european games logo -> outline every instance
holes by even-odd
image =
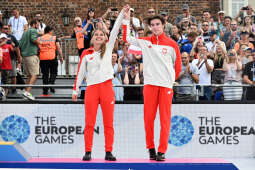
[[[19,143],[24,143],[28,138],[30,134],[30,127],[27,120],[22,117],[14,115],[12,115],[10,116],[5,118],[0,125],[0,134],[3,140],[6,141],[15,141]]]
[[[179,147],[190,142],[194,133],[194,128],[191,121],[185,117],[181,116],[173,116],[171,120],[171,128],[170,135],[168,143]]]

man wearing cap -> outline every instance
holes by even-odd
[[[217,31],[213,30],[212,29],[209,33],[210,37],[210,41],[206,43],[206,45],[208,49],[209,53],[212,49],[212,52],[215,52],[216,50],[216,45],[220,45],[226,53],[226,48],[225,43],[219,40],[217,33]]]
[[[173,25],[172,24],[168,22],[168,13],[166,12],[161,12],[160,15],[164,18],[165,22],[165,24],[164,31],[167,36],[171,37],[172,35],[172,29]]]
[[[177,17],[175,21],[175,25],[181,25],[182,19],[184,18],[188,18],[190,23],[190,24],[194,23],[196,24],[197,22],[195,18],[196,17],[194,17],[191,15],[190,14],[189,8],[188,4],[183,4],[182,8],[183,14],[182,14],[178,16]]]
[[[246,97],[247,100],[255,100],[255,86],[254,88],[255,84],[255,50],[252,50],[253,61],[247,63],[245,66],[243,73],[243,81],[248,84],[252,86],[250,87],[247,88]]]
[[[216,23],[217,24],[218,36],[220,36],[220,32],[221,32],[224,26],[224,24],[225,12],[223,11],[219,11],[217,14],[218,21],[214,23]]]
[[[252,49],[254,49],[254,48],[253,44],[249,42],[249,34],[246,30],[242,30],[240,35],[240,39],[237,43],[236,41],[234,48],[236,52],[240,50],[238,49],[242,46],[241,45],[245,44],[246,45]]]
[[[133,29],[136,33],[138,27],[140,27],[140,22],[138,18],[134,17],[134,9],[132,8],[130,8],[130,13],[131,11],[130,15],[131,19],[130,17],[130,23],[133,28]]]
[[[10,55],[13,51],[13,47],[11,46],[13,45],[7,44],[7,35],[5,33],[1,33],[0,36],[0,46],[2,53],[2,62],[0,63],[0,67],[2,79],[2,83],[5,84],[11,84],[11,72],[12,68],[11,59],[11,55]],[[5,88],[5,94],[4,99],[8,93],[8,88]]]

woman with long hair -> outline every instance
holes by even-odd
[[[212,73],[212,84],[223,84],[224,82],[224,77],[225,75],[223,69],[223,65],[224,61],[226,58],[227,53],[224,49],[224,48],[221,43],[217,43],[215,44],[216,48],[216,50],[214,53],[213,47],[210,52],[211,54],[212,59],[214,63],[214,69]],[[222,94],[222,87],[218,88],[213,88],[213,93],[215,97],[215,100],[219,100],[219,97],[218,99],[219,94]],[[221,95],[220,96],[223,96]]]
[[[112,161],[116,161],[116,158],[112,154],[113,145],[114,137],[113,118],[115,98],[114,97],[114,93],[112,85],[112,81],[114,73],[112,63],[112,53],[114,46],[124,15],[124,9],[123,9],[117,19],[111,32],[110,37],[108,42],[107,34],[103,31],[105,30],[97,29],[92,33],[91,47],[83,52],[81,58],[75,82],[73,90],[72,98],[73,102],[77,100],[77,95],[79,91],[79,87],[83,79],[86,79],[87,86],[84,103],[85,103],[85,128],[84,132],[85,146],[85,154],[83,158],[84,161],[88,161],[91,160],[91,156],[93,141],[94,127],[95,125],[98,106],[100,103],[102,111],[104,127],[105,143],[105,160]]]
[[[240,60],[235,51],[235,50],[232,49],[228,51],[228,53],[227,57],[225,60],[223,66],[223,71],[225,72],[224,85],[241,85],[242,83],[242,64]],[[243,88],[241,87],[223,87],[223,90],[224,100],[241,100],[243,91]]]
[[[94,29],[93,22],[93,21],[95,18],[95,9],[93,8],[88,8],[87,17],[83,20],[82,25],[83,31],[85,35],[84,38],[84,45],[85,47],[83,48],[88,49],[90,47],[91,35]]]
[[[252,25],[252,20],[250,16],[245,16],[244,18],[242,30],[246,30],[250,35],[253,34],[255,35],[255,26],[253,23]]]

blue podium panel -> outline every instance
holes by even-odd
[[[28,161],[30,158],[30,156],[23,150],[19,144],[12,142],[0,142],[0,162],[3,161]]]

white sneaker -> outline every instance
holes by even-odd
[[[27,99],[31,100],[35,100],[35,99],[32,95],[32,94],[26,91],[23,93],[23,96]]]

